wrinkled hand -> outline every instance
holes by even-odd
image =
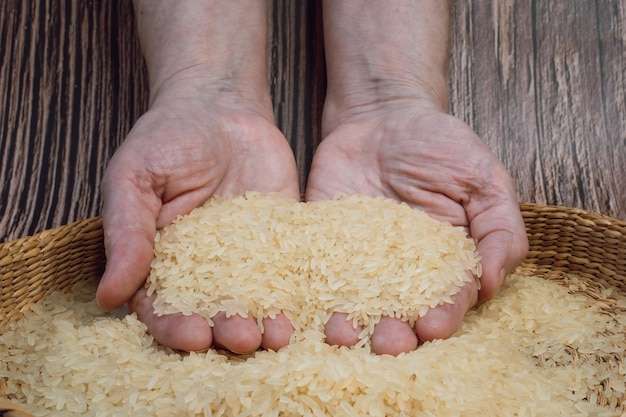
[[[157,317],[153,314],[152,299],[147,297],[144,285],[153,255],[153,243],[156,230],[169,224],[179,215],[186,214],[214,195],[225,197],[241,195],[248,191],[277,192],[287,197],[299,199],[297,172],[291,148],[273,122],[271,111],[238,102],[237,97],[206,95],[202,101],[193,93],[188,99],[182,95],[170,96],[165,92],[156,98],[149,111],[139,119],[110,162],[103,181],[105,243],[107,256],[107,267],[97,292],[98,303],[105,309],[114,309],[125,303],[131,311],[135,311],[157,341],[172,348],[186,350],[203,350],[214,344],[236,352],[252,352],[261,345],[271,348],[287,344],[292,331],[290,323],[282,316],[265,322],[265,333],[261,335],[254,319],[235,316],[230,318],[220,315],[214,318],[215,327],[211,328],[202,317],[176,315]],[[176,92],[186,90],[179,85]]]
[[[425,211],[434,217],[465,228],[476,241],[482,260],[482,274],[480,291],[473,280],[454,297],[455,302],[432,309],[411,328],[397,319],[386,317],[378,324],[372,337],[372,347],[375,352],[396,354],[414,349],[420,341],[449,337],[457,330],[466,312],[479,300],[488,301],[499,289],[505,274],[512,271],[525,256],[528,244],[512,181],[505,169],[480,139],[466,124],[447,114],[404,103],[369,114],[360,114],[338,123],[321,143],[314,157],[306,193],[307,201],[332,198],[340,194],[362,194],[393,198]],[[327,341],[332,344],[353,345],[360,329],[353,329],[342,313],[335,313],[326,327]]]

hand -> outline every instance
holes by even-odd
[[[482,261],[483,275],[479,294],[474,282],[467,285],[454,298],[455,303],[432,309],[418,321],[414,329],[396,319],[385,317],[376,327],[372,336],[372,347],[375,352],[396,354],[414,349],[420,340],[448,337],[457,329],[465,313],[478,299],[487,300],[497,291],[505,273],[511,271],[527,252],[527,240],[511,179],[497,159],[467,125],[446,114],[448,93],[446,79],[448,56],[449,2],[437,0],[397,0],[392,7],[384,3],[359,0],[326,1],[323,6],[324,30],[328,83],[322,122],[323,140],[314,156],[306,193],[307,200],[332,198],[339,194],[361,194],[394,198],[424,210],[432,216],[466,228],[477,242]],[[342,314],[334,314],[326,326],[327,341],[332,344],[353,345],[360,329],[353,329]]]
[[[155,231],[169,224],[179,215],[186,214],[214,195],[225,197],[240,195],[248,191],[277,192],[287,197],[299,199],[299,190],[294,158],[289,145],[274,123],[266,69],[267,7],[266,2],[189,0],[181,3],[165,0],[136,0],[134,4],[139,36],[150,79],[150,109],[137,122],[110,162],[103,180],[105,245],[107,253],[107,267],[97,292],[98,303],[106,309],[115,308],[125,303],[146,325],[157,341],[172,348],[184,350],[204,350],[213,344],[240,353],[252,352],[261,345],[275,350],[287,344],[293,329],[284,315],[264,322],[265,333],[261,335],[253,318],[216,316],[212,319],[215,325],[212,329],[202,317],[176,315],[157,317],[153,314],[152,303],[143,286],[150,269]]]
[[[431,310],[417,322],[414,329],[396,319],[386,317],[378,324],[372,337],[372,347],[375,352],[395,354],[412,350],[422,341],[448,337],[456,331],[466,313],[478,300],[487,301],[497,292],[506,273],[511,272],[527,253],[527,238],[510,176],[496,158],[468,126],[459,120],[438,110],[430,109],[418,101],[408,100],[379,106],[377,111],[343,119],[340,123],[327,123],[335,127],[320,144],[314,157],[306,193],[307,200],[329,199],[341,194],[361,194],[386,197],[404,201],[436,218],[465,228],[478,243],[483,272],[480,292],[473,279],[454,298],[455,304],[445,304]],[[361,329],[353,329],[351,323],[345,321],[345,315],[336,313],[326,326],[327,341],[332,344],[353,345]]]
[[[98,301],[103,308],[111,309],[126,303],[131,311],[135,311],[158,342],[173,348],[187,350],[203,350],[214,344],[238,353],[253,352],[261,345],[275,350],[287,344],[292,330],[290,323],[280,314],[277,319],[264,321],[265,333],[261,335],[253,318],[217,316],[213,318],[215,326],[212,330],[202,317],[177,315],[157,317],[152,313],[152,299],[147,297],[143,285],[148,274],[153,256],[153,242],[156,230],[169,224],[179,215],[186,214],[214,195],[225,197],[240,195],[248,191],[276,192],[299,201],[297,173],[294,158],[289,144],[274,124],[269,99],[259,106],[216,88],[209,94],[206,79],[179,74],[160,90],[149,111],[139,119],[110,162],[103,181],[105,243],[107,254],[107,267],[97,292]],[[200,88],[205,94],[196,94]]]

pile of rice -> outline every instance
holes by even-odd
[[[374,327],[382,315],[395,316],[413,323],[430,308],[449,301],[472,276],[467,271],[480,276],[479,261],[474,242],[463,230],[433,219],[423,212],[389,199],[356,196],[310,203],[299,203],[283,198],[252,193],[244,197],[225,200],[216,198],[175,222],[156,235],[155,256],[148,281],[150,294],[156,291],[155,310],[159,315],[181,312],[185,314],[198,313],[209,321],[221,310],[229,315],[254,316],[262,329],[262,318],[282,312],[294,324],[296,340],[304,329],[323,326],[332,311],[348,312],[356,324],[364,326],[360,345],[366,344]]]
[[[297,340],[279,351],[260,351],[245,357],[212,350],[202,353],[180,354],[157,344],[133,314],[119,318],[99,310],[94,300],[96,282],[80,283],[68,294],[56,293],[25,311],[25,317],[0,328],[0,395],[31,407],[35,415],[84,416],[450,416],[514,415],[519,416],[617,416],[626,390],[626,372],[621,364],[626,326],[626,298],[610,288],[590,297],[584,281],[574,276],[563,276],[554,281],[533,277],[525,270],[509,276],[498,295],[490,302],[468,313],[459,331],[449,339],[425,343],[416,350],[396,357],[372,354],[367,344],[360,348],[340,348],[326,345],[321,327],[312,319],[312,326],[300,326]],[[302,304],[311,311],[301,318],[297,306],[287,304],[288,297],[301,303],[305,292],[341,296],[345,289],[367,297],[367,291],[346,281],[335,294],[314,278],[320,287],[308,289],[303,281],[296,290],[286,290],[277,296],[298,323],[308,322],[320,307],[340,308],[346,304],[311,300]],[[379,209],[370,209],[367,219],[370,230],[360,237],[359,247],[369,246],[378,251],[387,233],[406,234]],[[269,291],[257,300],[248,300],[249,290],[244,287],[241,304],[232,303],[234,309],[249,309],[263,315],[272,310]],[[354,218],[346,217],[342,220],[320,214],[320,223],[335,221],[337,240],[343,244],[354,239],[349,231]],[[351,299],[355,306],[346,308],[359,320],[369,320],[385,309],[369,300],[375,306],[371,310]],[[458,241],[450,241],[442,253],[465,253],[456,247],[470,248],[461,234]],[[269,285],[282,289],[279,277],[291,276],[280,270],[274,273],[266,262]],[[419,315],[429,296],[423,295],[405,311],[406,316]],[[459,276],[450,279],[440,300],[467,278]],[[461,268],[475,264],[476,256],[448,260]],[[211,303],[224,303],[232,290],[227,285]],[[271,230],[254,209],[249,214],[262,230]],[[390,298],[402,296],[383,284],[379,292]],[[371,274],[394,278],[392,271],[411,272],[413,267]],[[252,252],[264,249],[251,239],[243,238],[242,246],[254,245]],[[277,251],[276,233],[263,237]],[[420,294],[420,286],[409,283],[404,291]],[[302,270],[324,274],[321,267],[307,265]],[[230,222],[220,223],[221,216],[210,227],[233,227]],[[369,273],[357,268],[356,280]],[[359,256],[349,248],[345,257]],[[426,252],[433,243],[419,245]],[[608,408],[596,406],[597,402],[608,403]],[[381,270],[390,268],[387,258]],[[345,204],[358,206],[357,199]],[[163,232],[159,242],[168,240]],[[363,261],[378,262],[370,257]]]

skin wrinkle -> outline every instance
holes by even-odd
[[[363,164],[368,166],[371,169],[362,176],[360,181],[355,181],[354,187],[351,191],[351,194],[363,193],[363,190],[379,190],[379,192],[384,192],[381,187],[379,179],[380,177],[380,159],[376,158],[376,163],[369,163],[368,155],[372,151],[362,147],[360,150],[360,155],[359,159],[363,160]],[[354,159],[354,156],[347,152],[342,158],[347,162]],[[336,195],[329,195],[329,198],[334,198],[341,194],[347,193],[345,191],[339,193]],[[360,186],[357,184],[366,184]],[[373,195],[377,193],[369,193]]]
[[[464,205],[465,209],[474,218],[478,218],[482,213],[489,212],[491,208],[508,205],[512,201],[516,201],[516,197],[515,193],[511,191],[512,185],[511,183],[511,188],[503,187],[495,187],[493,181],[489,182],[484,182],[478,181],[478,188],[473,189]],[[501,219],[509,223],[508,217]],[[477,203],[478,205],[474,210],[474,207]],[[488,202],[488,204],[483,204],[483,202]]]
[[[197,63],[193,63],[171,74],[161,81],[158,86],[150,86],[151,93],[149,99],[149,107],[154,106],[154,101],[160,94],[162,89],[172,86],[179,82],[184,82],[188,80],[198,80],[198,76],[188,75],[196,70],[202,71],[209,64],[206,62],[199,62]],[[208,81],[214,78],[204,75],[202,78],[206,79],[207,84],[211,84]]]
[[[406,200],[411,207],[429,212],[431,216],[439,220],[448,222],[454,225],[461,226],[469,226],[469,220],[464,210],[460,207],[453,211],[441,208],[447,205],[450,199],[447,195],[437,192],[428,192],[412,186],[408,186],[404,189],[398,186],[394,188],[396,194]],[[415,200],[420,203],[414,203]]]
[[[475,193],[482,193],[486,195],[485,191],[490,187],[491,180],[495,177],[490,174],[483,176],[479,174],[486,171],[480,167],[484,165],[485,158],[468,163],[469,167],[476,166],[474,168],[460,172],[456,167],[446,167],[451,175],[440,179],[430,178],[428,182],[420,184],[421,188],[435,190],[446,190],[446,196],[458,203],[464,206],[468,203],[471,195]],[[463,155],[464,161],[473,160],[469,155]],[[435,166],[431,169],[436,170],[442,166]],[[434,160],[432,165],[437,165]],[[439,172],[446,172],[444,169]],[[439,162],[446,162],[444,160]]]
[[[412,165],[410,160],[413,158],[409,155],[402,155],[404,160],[399,161],[400,166],[393,168],[393,165],[388,169],[389,175],[388,183],[392,189],[396,190],[395,193],[401,195],[412,190],[428,191],[445,197],[462,204],[468,201],[473,186],[459,186],[457,177],[452,175],[441,177],[450,171],[442,170],[440,165],[435,162],[429,167],[422,165],[417,167]],[[422,172],[429,172],[428,178],[423,179]],[[405,192],[398,193],[397,189],[401,189]],[[434,178],[429,175],[436,173]],[[408,198],[408,200],[413,200],[413,198]]]
[[[476,211],[473,224],[484,224],[488,222],[480,222],[482,216],[489,215],[490,217],[490,222],[502,225],[490,229],[490,233],[500,232],[504,232],[513,236],[516,234],[513,230],[512,223],[508,216],[498,217],[500,216],[493,217],[493,213],[489,210],[507,201],[503,199],[499,201],[496,201],[488,206],[482,207]],[[480,239],[485,235],[482,233],[478,233],[480,229],[471,230],[473,236],[478,239]],[[514,240],[509,238],[509,242]]]
[[[214,188],[212,181],[207,183],[206,178],[216,176],[206,172],[215,170],[220,171],[224,171],[224,163],[216,164],[208,167],[203,164],[202,160],[208,157],[202,154],[198,156],[197,160],[185,161],[186,169],[177,169],[171,168],[160,173],[158,177],[163,179],[155,183],[163,183],[164,191],[161,193],[155,190],[164,204],[168,203],[181,194],[174,194],[170,189],[181,189],[186,188],[188,192],[199,187]],[[197,149],[193,146],[188,146],[189,152],[193,152]],[[226,159],[231,160],[230,156],[226,154]],[[182,167],[179,163],[178,167]]]
[[[111,188],[111,184],[127,184],[125,188],[138,190],[140,193],[135,201],[148,210],[153,214],[159,213],[160,201],[152,198],[152,188],[149,181],[143,180],[148,176],[152,177],[150,173],[142,173],[133,169],[130,177],[112,170],[111,179],[105,178],[102,183],[103,193],[108,193]],[[123,211],[112,216],[107,216],[107,206],[105,206],[104,221],[106,225],[110,218],[117,218],[127,213]],[[105,226],[105,244],[109,235],[113,239],[117,239],[112,233],[117,229],[111,229]],[[134,222],[126,225],[127,230],[140,230],[138,223]],[[119,197],[119,190],[117,193]],[[118,233],[121,235],[124,233]]]
[[[427,98],[421,94],[408,94],[409,89],[402,94],[398,93],[392,95],[388,93],[389,88],[384,86],[370,88],[375,99],[362,103],[350,104],[340,111],[333,112],[333,117],[336,118],[336,125],[339,126],[355,121],[363,120],[374,116],[383,116],[387,113],[392,113],[405,110],[414,111],[420,107],[426,110],[435,108],[438,109],[443,106],[437,98],[435,100]],[[341,101],[352,102],[358,101],[354,97],[360,96],[367,87],[338,99]],[[390,84],[390,80],[385,80],[384,84]],[[447,106],[447,101],[444,99],[443,104]],[[380,94],[379,91],[384,91],[386,94]],[[383,84],[382,78],[378,83]]]

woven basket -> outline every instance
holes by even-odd
[[[558,279],[568,273],[573,273],[583,280],[585,285],[579,290],[595,298],[610,309],[614,300],[601,300],[605,288],[614,288],[621,294],[626,295],[626,222],[584,210],[524,203],[521,207],[529,239],[530,251],[520,269],[547,279]],[[102,274],[106,260],[104,252],[102,223],[100,218],[93,218],[46,231],[34,236],[0,244],[0,325],[19,319],[22,309],[32,303],[36,303],[54,291],[68,289],[81,280],[98,279]],[[614,394],[608,397],[600,386],[596,391],[599,403],[621,412],[626,408],[626,398],[616,398]],[[615,358],[616,366],[623,366],[624,352]],[[0,402],[0,414],[9,409],[10,405]]]

